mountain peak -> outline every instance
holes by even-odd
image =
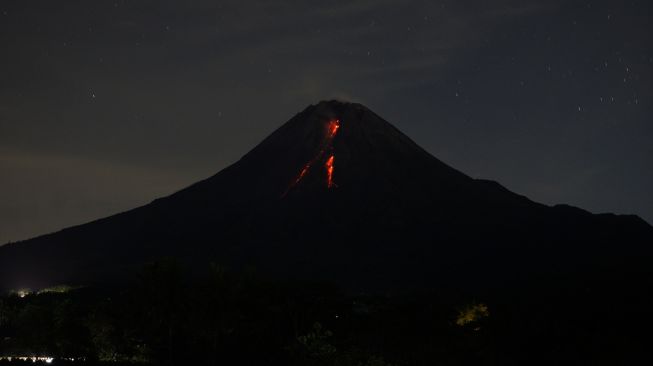
[[[148,260],[170,256],[195,264],[208,260],[231,266],[254,265],[261,270],[316,279],[345,280],[348,286],[374,284],[388,288],[394,280],[400,287],[460,276],[459,268],[473,268],[485,279],[491,272],[497,280],[505,272],[494,267],[524,271],[575,270],[599,263],[614,256],[611,242],[630,242],[631,249],[650,256],[650,249],[642,249],[652,236],[651,228],[610,217],[597,217],[586,212],[547,207],[515,194],[495,183],[473,179],[445,164],[424,150],[394,126],[361,104],[330,100],[309,106],[281,126],[238,161],[209,178],[140,208],[55,233],[0,248],[0,286],[33,287],[74,281],[111,280],[139,267]],[[537,258],[525,258],[523,247],[540,247]]]
[[[449,167],[425,151],[394,126],[361,104],[335,100],[329,100],[310,105],[279,128],[243,157],[236,165],[252,169],[252,175],[256,175],[267,184],[267,188],[258,185],[251,189],[257,192],[267,191],[271,196],[284,197],[306,190],[315,191],[350,189],[367,190],[371,187],[383,187],[388,190],[405,185],[425,171],[437,172],[438,184],[442,187],[451,186],[470,179],[463,174]]]
[[[318,108],[330,108],[336,110],[342,111],[346,109],[350,109],[369,110],[365,105],[358,103],[345,100],[335,99],[328,100],[322,100],[315,104],[308,107],[314,106]]]

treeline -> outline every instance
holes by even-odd
[[[651,298],[638,282],[627,288],[617,281],[622,294],[632,294],[630,298],[613,296],[620,293],[597,278],[599,284],[549,280],[518,289],[512,288],[478,296],[461,295],[455,291],[395,296],[350,295],[330,286],[314,283],[267,281],[253,271],[231,272],[213,264],[206,275],[191,277],[175,261],[161,261],[149,265],[128,285],[118,288],[83,287],[29,294],[7,294],[0,299],[0,356],[46,356],[55,358],[55,363],[94,364],[227,365],[312,365],[367,366],[440,364],[444,365],[555,364],[574,362],[592,364],[637,364],[649,355],[647,341],[637,333],[651,322],[633,316],[650,308]]]
[[[0,302],[0,356],[32,355],[100,362],[167,364],[240,365],[282,364],[287,365],[344,365],[377,366],[397,364],[414,364],[416,360],[428,359],[438,353],[467,358],[480,352],[483,343],[474,344],[483,333],[455,325],[457,313],[454,307],[433,300],[425,307],[421,299],[391,298],[381,296],[347,295],[330,286],[311,283],[285,283],[264,281],[252,271],[233,273],[213,264],[207,276],[191,279],[174,261],[161,261],[147,266],[130,286],[119,288],[79,288],[68,291],[35,293],[22,297],[17,294],[5,295]]]

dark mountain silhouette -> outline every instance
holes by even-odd
[[[626,273],[651,278],[648,264],[652,258],[653,228],[638,217],[607,214],[595,215],[574,207],[542,205],[509,191],[496,182],[471,178],[436,159],[387,122],[362,105],[331,101],[307,107],[232,165],[213,176],[169,196],[130,211],[40,237],[0,247],[0,281],[3,288],[29,287],[34,288],[63,283],[77,284],[120,280],[149,260],[171,256],[196,267],[210,261],[236,268],[253,265],[261,273],[282,277],[332,281],[354,290],[384,290],[462,285],[483,288],[550,276],[581,278],[596,273]]]

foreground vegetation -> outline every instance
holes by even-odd
[[[0,301],[0,356],[46,356],[55,358],[55,364],[105,363],[120,364],[338,365],[344,366],[423,365],[557,364],[564,363],[597,364],[635,364],[647,358],[647,340],[638,334],[644,323],[632,317],[649,305],[650,299],[642,296],[644,302],[608,297],[609,292],[597,291],[588,283],[584,293],[556,283],[525,288],[518,293],[494,293],[479,299],[454,291],[382,296],[344,294],[334,288],[320,284],[267,282],[250,273],[232,273],[213,265],[208,276],[191,280],[177,264],[165,261],[149,265],[131,285],[119,288],[60,287],[61,291],[22,292],[5,295]],[[33,363],[13,360],[10,364]]]

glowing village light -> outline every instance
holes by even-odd
[[[53,363],[54,359],[53,357],[45,356],[2,356],[0,359],[2,361],[7,361],[11,362],[15,360],[24,361],[24,362],[29,361],[33,363],[40,362],[44,362],[48,364],[49,364]],[[77,360],[74,358],[64,358],[64,360],[73,361]]]
[[[24,298],[32,293],[31,290],[27,289],[23,288],[25,289],[21,289],[17,290],[14,292],[18,297],[23,298]]]

